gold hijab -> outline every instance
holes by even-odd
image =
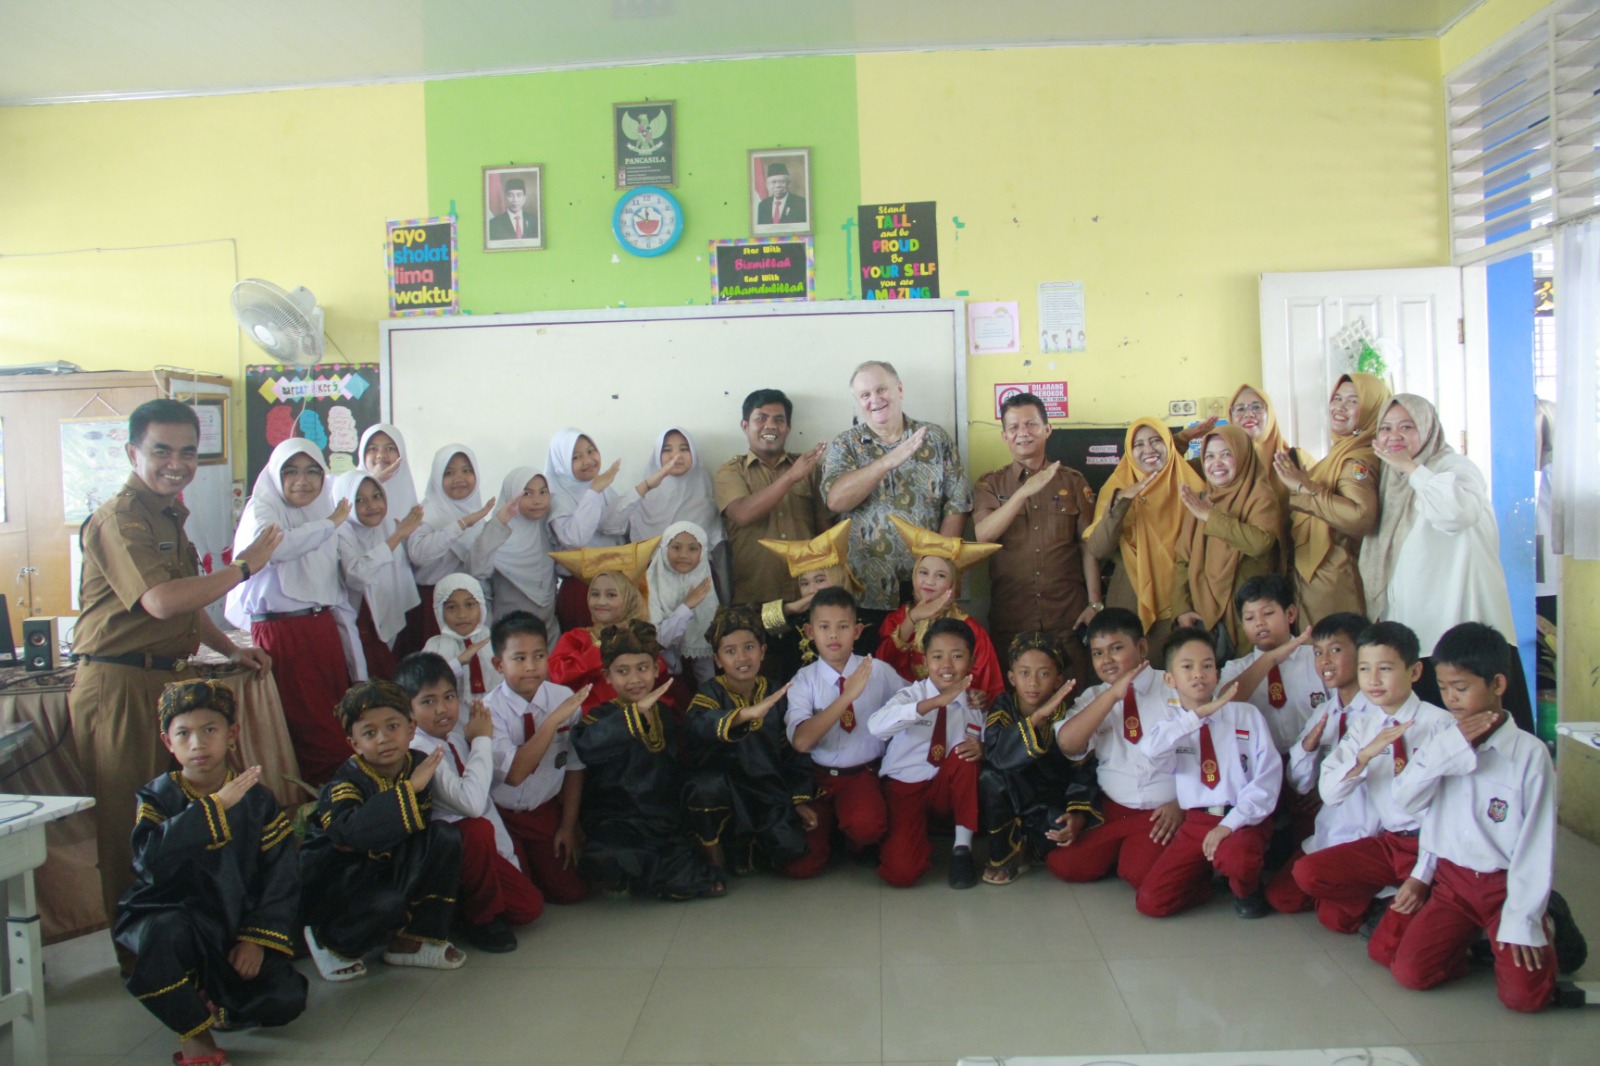
[[[1104,518],[1117,490],[1132,487],[1143,475],[1132,457],[1132,442],[1140,427],[1151,427],[1160,434],[1168,455],[1165,464],[1152,475],[1154,482],[1130,506],[1120,531],[1121,559],[1136,594],[1140,618],[1147,631],[1170,605],[1173,578],[1174,548],[1186,511],[1179,496],[1179,487],[1185,485],[1195,492],[1204,491],[1205,483],[1179,453],[1168,429],[1154,418],[1139,418],[1127,430],[1121,458],[1097,498],[1094,520],[1084,534],[1085,538]]]
[[[1312,481],[1330,487],[1336,484],[1345,463],[1353,461],[1363,464],[1371,475],[1378,474],[1378,462],[1372,447],[1380,416],[1391,396],[1388,386],[1379,378],[1366,373],[1351,373],[1343,376],[1336,383],[1334,391],[1347,381],[1356,387],[1360,402],[1356,431],[1349,436],[1336,438],[1329,454],[1307,471]],[[1309,581],[1325,559],[1332,546],[1331,529],[1324,520],[1298,510],[1290,515],[1295,567],[1302,580]]]
[[[1232,424],[1218,427],[1206,436],[1202,449],[1214,438],[1220,437],[1228,443],[1237,463],[1235,477],[1228,485],[1215,489],[1207,482],[1206,497],[1216,510],[1223,511],[1243,523],[1274,531],[1282,529],[1281,507],[1248,433]],[[1209,628],[1214,626],[1232,610],[1235,579],[1241,555],[1239,550],[1220,538],[1205,536],[1205,525],[1185,510],[1178,540],[1189,543],[1189,577],[1194,607]]]
[[[1280,450],[1287,450],[1276,416],[1274,402],[1261,388],[1247,383],[1239,387],[1228,403],[1228,419],[1232,422],[1232,408],[1238,402],[1239,394],[1248,389],[1257,393],[1266,409],[1263,415],[1260,432],[1252,441],[1263,472],[1272,480],[1275,489],[1281,490],[1282,486],[1277,484],[1272,465],[1273,456]]]

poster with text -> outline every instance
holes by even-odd
[[[356,452],[362,431],[381,421],[379,366],[375,363],[336,363],[305,367],[277,365],[253,365],[246,367],[247,493],[277,444],[291,437],[305,437],[327,454],[330,478],[360,465]]]
[[[61,470],[63,494],[64,522],[70,525],[79,525],[91,516],[100,505],[116,495],[128,479],[130,468],[124,446],[128,440],[127,419],[108,420],[94,419],[69,419],[60,421]]]
[[[858,219],[863,300],[938,298],[940,294],[937,260],[936,202],[928,201],[858,206]]]
[[[388,221],[386,262],[390,314],[394,317],[456,313],[459,303],[456,220],[449,216],[441,217]]]
[[[625,188],[648,185],[671,187],[676,184],[676,149],[677,137],[675,103],[671,101],[613,104],[613,129],[616,187]]]
[[[769,301],[799,301],[813,298],[815,280],[812,238],[805,237],[800,239],[763,241],[719,240],[710,242],[713,303]]]

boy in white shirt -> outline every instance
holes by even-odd
[[[1113,871],[1136,890],[1184,821],[1172,774],[1157,769],[1146,754],[1148,732],[1153,725],[1176,715],[1161,673],[1149,668],[1147,642],[1139,616],[1129,609],[1112,607],[1098,613],[1086,628],[1090,659],[1102,683],[1085,690],[1057,731],[1057,745],[1069,759],[1083,759],[1091,752],[1096,756],[1102,824],[1085,830],[1076,841],[1048,852],[1045,865],[1058,877],[1071,883],[1100,880]]]
[[[978,884],[978,874],[970,846],[978,825],[978,786],[984,715],[965,698],[971,683],[975,637],[964,620],[942,618],[930,623],[922,643],[928,676],[898,691],[868,719],[868,730],[887,742],[881,770],[890,823],[882,848],[879,877],[894,887],[910,887],[930,868],[932,851],[926,828],[930,812],[951,818],[955,825],[955,841],[948,881],[951,888],[964,889]]]
[[[1324,616],[1309,633],[1319,674],[1329,696],[1313,714],[1289,751],[1285,771],[1286,781],[1296,795],[1317,798],[1321,767],[1335,745],[1347,735],[1351,721],[1361,715],[1375,712],[1362,695],[1358,673],[1358,639],[1370,623],[1365,617],[1348,611]],[[1318,902],[1300,888],[1293,871],[1304,856],[1336,845],[1376,835],[1378,825],[1363,796],[1356,793],[1337,805],[1321,805],[1316,813],[1313,832],[1298,843],[1286,863],[1270,878],[1264,893],[1270,907],[1281,913],[1298,913],[1316,908]],[[1335,913],[1322,914],[1323,924],[1335,929]]]
[[[1367,951],[1374,959],[1391,957],[1405,926],[1426,899],[1433,876],[1434,858],[1419,846],[1420,821],[1398,802],[1395,790],[1412,750],[1451,722],[1447,713],[1420,700],[1411,689],[1422,670],[1417,639],[1409,628],[1397,622],[1381,622],[1366,628],[1358,639],[1358,675],[1364,699],[1371,709],[1349,721],[1346,734],[1324,761],[1319,778],[1319,790],[1326,804],[1338,805],[1355,800],[1363,803],[1376,825],[1374,834],[1307,855],[1296,864],[1294,876],[1301,889],[1316,900],[1319,919],[1330,930],[1348,934],[1360,930],[1375,897],[1386,888],[1398,889],[1372,935]]]
[[[1557,947],[1577,935],[1563,904],[1551,907],[1555,834],[1555,781],[1551,761],[1542,741],[1516,727],[1502,706],[1508,675],[1506,641],[1496,630],[1480,623],[1463,623],[1445,632],[1433,652],[1436,677],[1454,723],[1413,748],[1413,757],[1394,785],[1399,802],[1422,819],[1423,848],[1439,856],[1433,892],[1404,932],[1389,963],[1398,983],[1420,991],[1463,975],[1468,969],[1468,946],[1482,932],[1492,945],[1497,990],[1502,1003],[1513,1010],[1536,1013],[1553,1002],[1558,968]]]
[[[817,798],[809,802],[817,817],[817,826],[807,831],[808,854],[784,867],[788,877],[813,877],[827,866],[831,851],[831,833],[836,826],[857,853],[869,858],[888,830],[888,813],[877,771],[886,744],[867,728],[867,719],[906,683],[893,668],[876,659],[855,655],[852,648],[864,628],[857,620],[856,601],[846,589],[828,586],[813,593],[804,632],[817,654],[817,659],[797,672],[789,688],[784,723],[793,750],[810,759]]]
[[[1287,754],[1307,722],[1328,698],[1312,650],[1308,645],[1309,633],[1297,638],[1292,630],[1298,616],[1289,579],[1279,574],[1261,574],[1244,581],[1234,597],[1242,628],[1255,646],[1249,654],[1230,661],[1221,669],[1220,684],[1238,681],[1239,700],[1253,704],[1265,718],[1278,752]]]
[[[489,694],[486,701],[494,723],[495,763],[499,773],[491,795],[527,876],[551,903],[566,904],[580,902],[588,893],[588,885],[576,870],[581,833],[578,829],[585,768],[571,749],[571,727],[581,713],[590,685],[575,692],[548,680],[548,636],[544,622],[531,612],[513,611],[495,623],[490,633],[494,669],[503,679]]]
[[[396,668],[395,681],[409,696],[416,727],[410,747],[425,755],[442,750],[445,756],[433,775],[433,820],[454,823],[461,834],[460,912],[464,920],[462,938],[478,949],[494,953],[514,951],[518,941],[509,926],[531,923],[543,912],[544,899],[520,870],[511,841],[489,797],[496,774],[492,746],[493,722],[485,706],[475,702],[464,729],[460,722],[457,680],[450,663],[434,653],[420,652],[407,656]]]
[[[1282,763],[1262,713],[1249,703],[1233,702],[1238,688],[1231,683],[1218,692],[1218,670],[1210,635],[1202,629],[1186,628],[1173,631],[1166,647],[1166,685],[1174,690],[1175,716],[1151,726],[1145,741],[1151,762],[1174,776],[1178,802],[1187,812],[1177,834],[1146,876],[1136,895],[1136,909],[1150,917],[1164,917],[1196,906],[1210,899],[1213,873],[1227,876],[1239,918],[1260,918],[1268,912],[1260,888],[1263,860],[1282,779]]]

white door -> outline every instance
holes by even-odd
[[[1359,318],[1391,354],[1385,372],[1392,391],[1420,394],[1436,404],[1448,442],[1475,460],[1487,480],[1489,473],[1488,353],[1483,268],[1437,268],[1261,274],[1262,384],[1274,401],[1285,439],[1319,457],[1329,449],[1327,403],[1337,378],[1352,368],[1334,342],[1335,335]]]

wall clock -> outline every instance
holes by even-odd
[[[671,250],[681,238],[683,229],[682,209],[673,195],[665,189],[655,186],[641,186],[630,191],[618,201],[613,215],[613,232],[620,245],[631,254],[643,257],[659,256]]]

